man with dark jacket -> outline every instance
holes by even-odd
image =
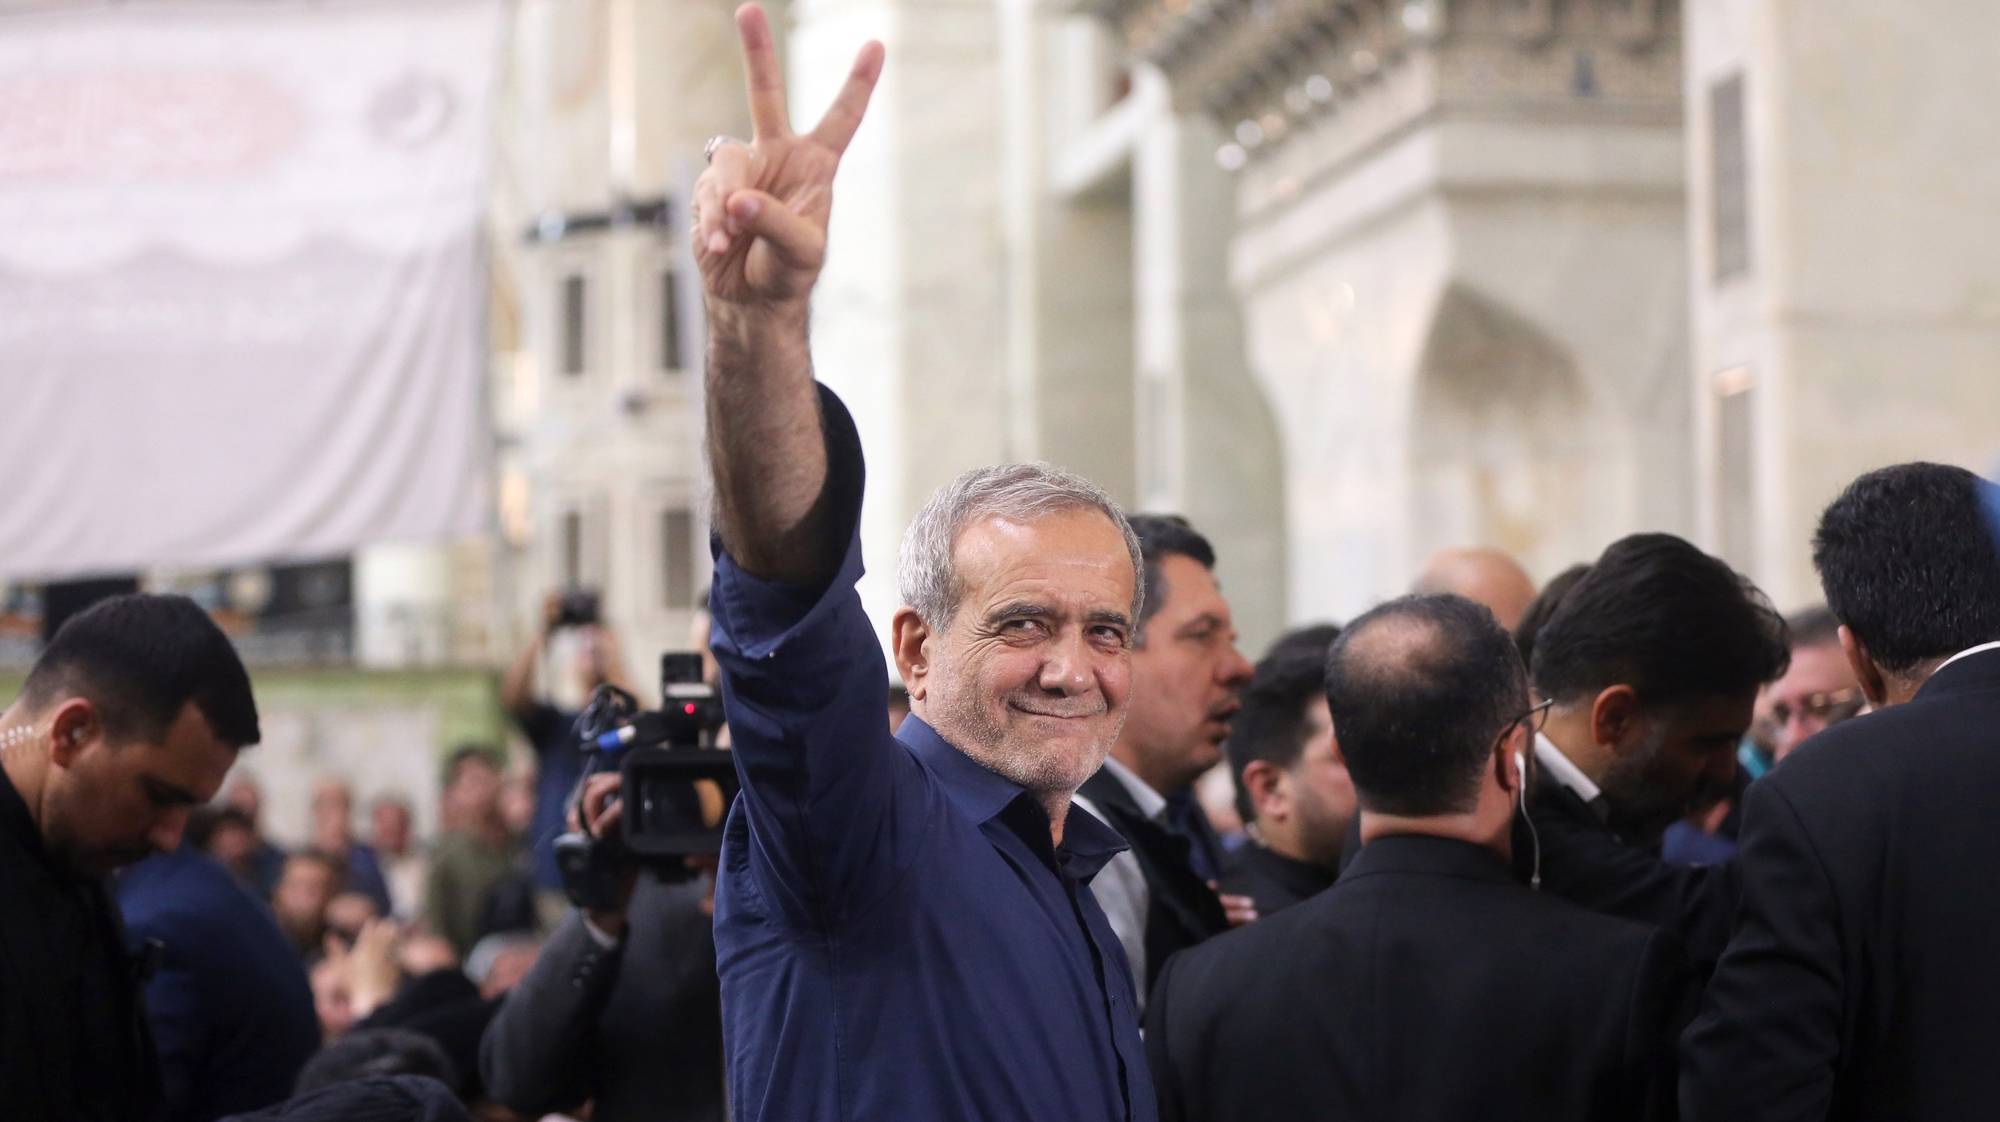
[[[1683,1114],[1695,1122],[1711,1119],[1897,1119],[1903,1122],[1991,1117],[1994,1097],[1990,1058],[2000,1051],[2000,963],[1991,950],[2000,925],[2000,833],[1993,828],[2000,781],[2000,550],[1984,522],[1980,497],[1996,490],[1960,468],[1908,463],[1862,476],[1826,510],[1818,529],[1814,557],[1849,660],[1876,713],[1840,724],[1811,739],[1747,791],[1739,855],[1744,890],[1735,930],[1707,992],[1705,1008],[1684,1042]]]
[[[1671,1117],[1673,1106],[1673,1042],[1691,1001],[1690,976],[1679,940],[1672,933],[1591,912],[1517,883],[1509,867],[1511,827],[1522,794],[1530,736],[1542,710],[1531,707],[1515,644],[1486,609],[1453,595],[1393,600],[1355,621],[1336,643],[1327,663],[1326,686],[1338,746],[1360,797],[1364,849],[1333,887],[1274,916],[1179,954],[1165,966],[1148,1011],[1146,1040],[1164,1121],[1189,1122],[1502,1118],[1584,1122]]]
[[[205,1122],[232,1113],[264,1107],[288,1098],[301,1068],[320,1046],[320,1030],[303,966],[265,906],[250,897],[221,865],[191,845],[141,861],[120,876],[115,889],[132,944],[159,943],[158,969],[146,987],[147,1014],[160,1059],[164,1104],[162,1122]]]
[[[0,716],[0,1114],[10,1119],[125,1120],[148,1118],[158,1103],[158,1074],[136,987],[143,970],[127,954],[118,915],[101,878],[153,852],[178,849],[190,809],[213,798],[239,749],[260,739],[248,677],[226,635],[197,607],[184,597],[132,595],[108,599],[65,622],[32,668],[16,701]]]
[[[1568,591],[1534,638],[1532,676],[1537,693],[1552,704],[1545,728],[1532,747],[1536,776],[1527,802],[1534,835],[1517,828],[1515,861],[1546,890],[1594,910],[1671,929],[1681,935],[1699,971],[1711,970],[1726,940],[1737,893],[1734,866],[1687,867],[1668,864],[1658,854],[1662,833],[1708,796],[1733,789],[1736,750],[1749,726],[1759,688],[1783,674],[1789,655],[1783,621],[1754,586],[1721,561],[1672,535],[1641,533],[1614,543]]]
[[[489,1096],[528,1118],[572,1109],[589,1100],[598,1122],[718,1122],[726,1116],[723,1096],[720,995],[713,934],[704,881],[670,884],[642,871],[624,912],[571,912],[544,946],[535,964],[502,1002],[480,1045],[480,1064]],[[594,830],[616,828],[593,816]]]
[[[1248,899],[1236,898],[1233,918],[1214,887],[1221,874],[1221,845],[1191,790],[1195,779],[1222,760],[1222,745],[1253,669],[1238,649],[1230,610],[1213,573],[1215,553],[1209,542],[1180,517],[1138,514],[1129,519],[1140,543],[1145,567],[1144,600],[1132,649],[1131,712],[1101,769],[1079,788],[1077,802],[1119,831],[1132,848],[1111,860],[1092,886],[1126,954],[1143,999],[1165,958],[1253,916]]]

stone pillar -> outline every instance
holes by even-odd
[[[1691,294],[1694,311],[1693,376],[1701,454],[1700,521],[1704,540],[1748,567],[1783,608],[1815,601],[1821,595],[1810,564],[1810,539],[1822,508],[1857,474],[1888,463],[1927,458],[1991,471],[2000,445],[2000,269],[2000,216],[1986,186],[2000,180],[2000,147],[1991,143],[1990,106],[2000,94],[1993,44],[2000,39],[2000,7],[1974,0],[1829,8],[1783,0],[1687,0]]]
[[[1214,156],[1225,139],[1212,119],[1172,111],[1157,72],[1143,71],[1133,96],[1150,98],[1159,110],[1141,127],[1133,167],[1139,426],[1139,509],[1182,513],[1217,546],[1218,570],[1247,650],[1258,651],[1285,623],[1284,481],[1278,433],[1261,386],[1247,362],[1241,313],[1229,282],[1228,258],[1235,227],[1234,187]]]

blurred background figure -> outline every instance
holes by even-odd
[[[265,837],[262,831],[263,788],[253,774],[246,772],[232,776],[224,798],[225,804],[240,814],[250,833],[248,849],[239,859],[240,863],[230,865],[260,899],[269,899],[283,870],[286,856],[285,851]]]
[[[354,837],[354,810],[352,790],[344,780],[324,776],[314,787],[311,805],[310,848],[345,864],[343,884],[346,889],[360,893],[373,901],[376,915],[388,915],[392,910],[391,897],[378,857],[372,848]]]
[[[1485,547],[1454,547],[1438,551],[1425,564],[1412,591],[1424,595],[1455,594],[1480,604],[1492,611],[1503,627],[1511,631],[1516,628],[1536,596],[1536,587],[1520,563],[1503,551]]]
[[[469,953],[483,932],[492,891],[514,870],[517,851],[501,815],[501,757],[486,746],[468,745],[457,749],[445,763],[441,803],[443,828],[433,845],[424,917],[431,931],[446,940],[461,958]]]
[[[408,921],[419,917],[426,899],[429,853],[415,838],[412,812],[408,800],[398,795],[384,794],[376,797],[370,805],[370,844],[380,864],[396,917]]]
[[[563,889],[552,849],[554,839],[562,833],[567,804],[582,773],[583,757],[574,730],[580,707],[600,685],[609,684],[628,689],[614,632],[600,618],[598,596],[589,590],[573,589],[566,592],[550,591],[544,599],[539,629],[518,653],[502,679],[500,700],[534,750],[536,771],[534,807],[524,842],[532,857],[535,883],[551,895]],[[571,631],[567,668],[574,700],[560,705],[538,684],[540,668],[556,634]],[[657,697],[641,698],[643,705],[657,701]]]
[[[306,849],[289,857],[271,897],[271,906],[276,922],[301,958],[310,960],[322,953],[324,939],[328,930],[327,909],[342,887],[345,870],[343,862],[316,851]]]
[[[1751,732],[1752,743],[1759,754],[1753,777],[1781,762],[1809,738],[1864,711],[1868,702],[1841,647],[1839,620],[1825,607],[1814,607],[1787,618],[1792,659],[1785,675],[1761,691]]]

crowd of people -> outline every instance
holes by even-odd
[[[42,653],[0,726],[0,1116],[27,1119],[243,1119],[1102,1120],[1966,1118],[1984,1116],[1984,1046],[2000,1041],[2000,971],[1984,951],[2000,924],[1983,888],[2000,868],[1992,816],[2000,779],[2000,498],[1966,470],[1915,462],[1864,473],[1827,507],[1809,544],[1826,602],[1784,617],[1745,575],[1678,536],[1635,533],[1538,586],[1514,559],[1486,547],[1444,550],[1415,571],[1408,590],[1346,622],[1298,627],[1246,658],[1216,566],[1229,547],[1178,515],[1128,515],[1091,481],[1036,463],[977,469],[941,488],[903,536],[887,656],[859,599],[862,443],[842,400],[813,380],[806,327],[837,167],[884,63],[871,43],[816,129],[794,133],[763,13],[739,12],[755,138],[718,138],[697,188],[693,235],[707,297],[709,442],[718,544],[707,667],[726,699],[726,741],[739,785],[714,854],[619,865],[588,893],[557,854],[557,834],[615,837],[623,824],[620,776],[585,773],[575,710],[549,703],[536,680],[553,633],[574,628],[580,689],[620,684],[613,631],[558,597],[500,685],[533,767],[482,744],[454,748],[439,767],[440,830],[419,840],[408,800],[388,793],[360,810],[346,781],[322,777],[290,851],[268,837],[259,786],[231,768],[261,734],[250,676],[216,623],[179,596],[115,596],[69,620]]]

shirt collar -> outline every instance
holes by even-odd
[[[1996,650],[2000,650],[2000,640],[1974,646],[1958,653],[1948,659],[1938,667],[1939,672],[1954,663],[1985,652]]]
[[[1046,814],[1023,787],[985,767],[948,742],[920,718],[911,713],[903,722],[896,736],[935,777],[956,809],[980,825],[1001,815],[1018,802],[1033,810],[1037,828],[1026,830],[1027,823],[1019,823],[1023,836],[1038,840],[1037,851],[1046,853],[1050,841]],[[1071,869],[1085,882],[1128,845],[1121,834],[1072,802],[1065,817],[1062,850]]]
[[[1103,765],[1104,769],[1115,778],[1131,797],[1142,816],[1150,821],[1160,821],[1168,805],[1167,800],[1123,764],[1107,754]]]
[[[974,822],[982,823],[994,817],[1025,791],[1021,786],[989,769],[947,742],[921,718],[911,714],[905,718],[896,736],[937,779],[954,805]]]
[[[1545,734],[1537,733],[1535,746],[1538,763],[1560,784],[1574,793],[1588,806],[1595,811],[1601,809],[1603,797],[1600,787],[1569,759]]]

